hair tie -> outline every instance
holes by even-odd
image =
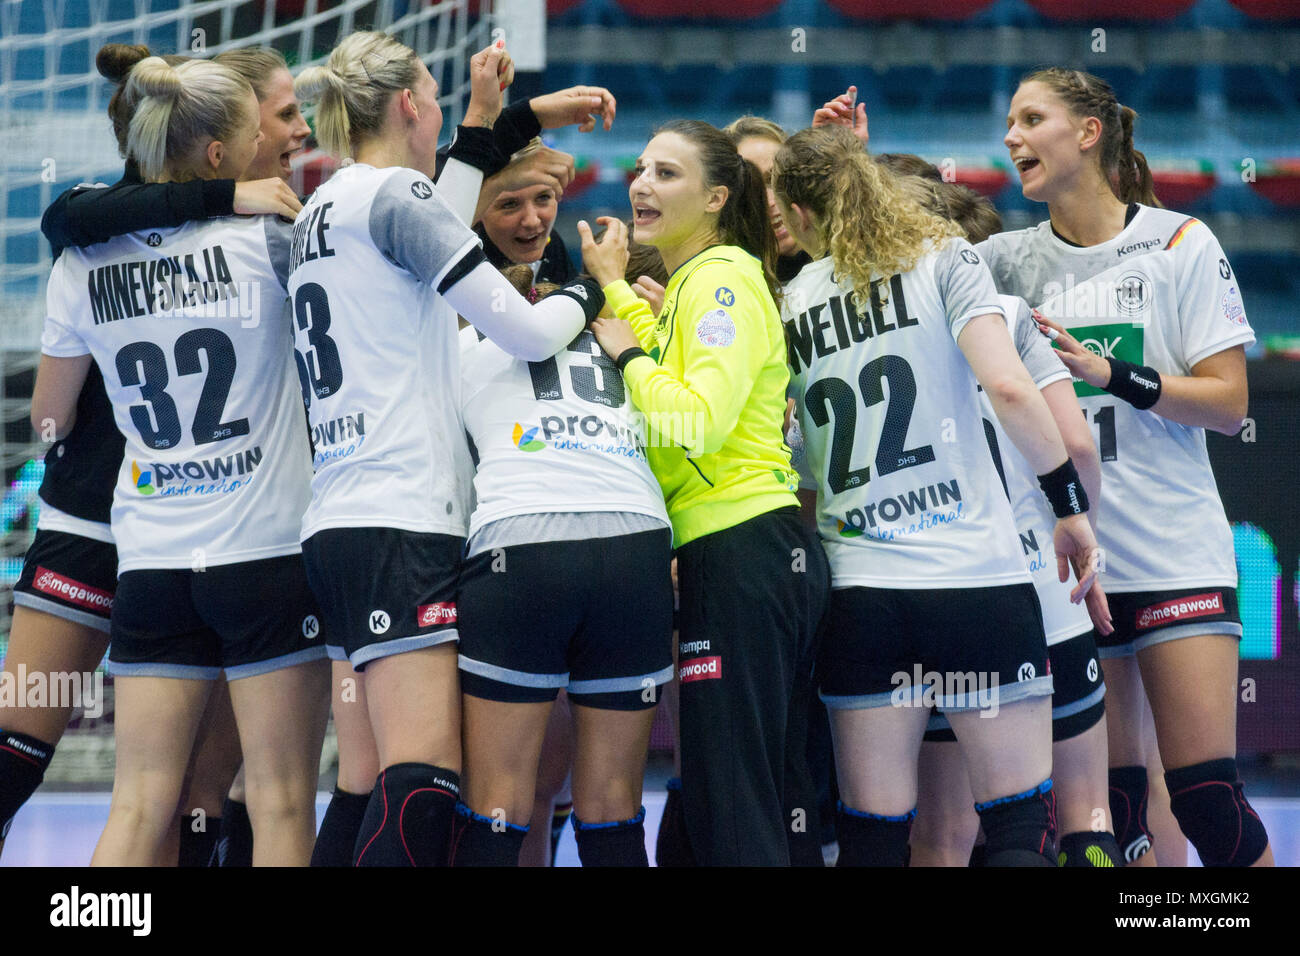
[[[526,296],[530,304],[536,304],[538,300],[538,292],[535,286],[530,286],[527,292]]]

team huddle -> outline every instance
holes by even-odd
[[[1206,454],[1205,428],[1234,434],[1246,413],[1245,346],[1254,342],[1231,265],[1204,224],[1159,206],[1126,109],[1098,77],[1054,67],[1026,75],[1012,99],[1005,140],[1026,196],[1049,207],[1038,228],[1004,233],[994,206],[915,156],[869,154],[865,110],[850,87],[792,136],[765,119],[667,122],[643,148],[629,185],[630,219],[580,223],[582,273],[551,230],[573,159],[539,144],[543,129],[611,127],[617,102],[603,87],[576,87],[502,107],[514,68],[501,42],[473,56],[465,121],[441,151],[437,85],[416,53],[384,33],[356,32],[295,78],[277,52],[248,48],[201,61],[109,44],[96,63],[117,88],[108,111],[127,167],[119,184],[64,193],[41,223],[56,252],[31,419],[50,447],[38,529],[19,580],[6,670],[92,671],[105,653],[116,688],[116,771],[110,815],[92,865],[512,866],[547,858],[569,810],[583,866],[647,866],[643,777],[656,709],[669,711],[680,761],[656,839],[659,865],[822,865],[825,834],[806,819],[829,789],[839,865],[1121,866],[1154,864],[1152,809],[1171,816],[1207,866],[1272,864],[1267,834],[1243,793],[1234,760],[1239,621],[1231,535]],[[0,840],[40,782],[72,710],[0,707]],[[291,158],[310,135],[298,102],[314,104],[316,139],[342,166],[303,202],[287,186]],[[338,784],[318,832],[314,809],[323,738],[332,713],[339,746]],[[827,728],[834,764],[818,760],[818,727]]]

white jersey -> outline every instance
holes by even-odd
[[[670,524],[659,485],[649,467],[644,450],[646,435],[644,419],[633,404],[615,364],[604,355],[591,332],[583,330],[566,349],[546,361],[528,363],[515,358],[472,328],[462,329],[462,409],[464,422],[477,454],[477,472],[473,481],[477,504],[470,523],[470,536],[489,523],[511,516],[555,512],[624,512],[649,516]]]
[[[1090,630],[1093,626],[1085,605],[1070,602],[1073,579],[1063,583],[1059,580],[1053,541],[1056,519],[1039,485],[1033,468],[1011,441],[999,421],[985,392],[981,388],[980,399],[986,434],[1007,494],[1010,499],[1022,551],[1028,563],[1041,608],[1047,645],[1051,646]],[[1009,328],[1021,359],[1039,390],[1060,381],[1071,381],[1070,373],[1045,337],[1037,329],[1027,303],[1017,296],[1000,295]]]
[[[919,259],[913,271],[873,282],[870,308],[859,313],[852,304],[848,282],[835,282],[830,257],[808,264],[787,288],[783,309],[792,375],[808,457],[819,485],[817,517],[836,587],[927,588],[987,587],[1029,582],[1030,578],[1016,535],[1012,513],[987,449],[976,392],[977,381],[956,341],[969,319],[1002,311],[987,268],[964,239],[953,239]]]
[[[119,573],[139,569],[199,568],[298,553],[297,528],[309,495],[310,459],[285,310],[289,228],[271,217],[221,219],[125,235],[91,247],[66,249],[50,275],[43,352],[61,358],[91,353],[99,365],[125,447],[112,507],[112,533],[119,554]]]
[[[996,235],[981,245],[1002,291],[1022,296],[1072,332],[1085,346],[1101,354],[1153,368],[1165,375],[1187,376],[1198,362],[1225,349],[1254,342],[1236,279],[1221,248],[1204,223],[1169,210],[1142,207],[1119,235],[1104,243],[1082,249],[1060,240],[1046,221],[1035,228]],[[1081,381],[1074,386],[1090,422],[1096,425],[1103,479],[1097,538],[1105,553],[1104,586],[1115,593],[1207,586],[1235,587],[1237,579],[1232,537],[1209,462],[1204,429],[1181,424],[1133,406]]]
[[[418,532],[465,536],[468,511],[468,453],[459,414],[459,364],[456,315],[435,288],[479,242],[422,173],[402,167],[377,168],[357,163],[340,170],[314,193],[295,221],[290,291],[294,310],[294,334],[304,398],[308,403],[315,464],[311,502],[301,528],[304,540],[322,529],[344,527],[388,527]]]

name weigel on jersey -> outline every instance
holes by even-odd
[[[870,289],[871,321],[859,314],[850,295],[832,295],[826,302],[817,304],[784,323],[787,333],[789,363],[794,374],[811,365],[814,356],[823,357],[875,336],[919,325],[919,319],[908,315],[901,277],[895,274],[889,281],[894,312],[894,323],[886,319],[880,288],[882,280],[873,280]],[[827,342],[825,333],[833,328],[835,332],[834,343]]]

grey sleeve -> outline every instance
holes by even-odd
[[[965,239],[953,238],[939,251],[935,267],[935,275],[952,336],[955,340],[970,319],[988,313],[1005,314],[996,292],[992,277],[986,264]]]
[[[1068,375],[1068,371],[1045,336],[1039,332],[1027,303],[1021,298],[1018,305],[1018,312],[1015,323],[1015,345],[1022,361],[1037,386],[1041,389],[1054,377]]]
[[[277,216],[268,215],[264,217],[265,235],[270,261],[278,280],[287,292],[291,263],[290,259],[292,230],[292,224],[285,222]]]
[[[414,170],[400,168],[388,178],[376,193],[371,206],[369,225],[372,242],[388,260],[405,269],[422,282],[435,286],[470,247],[479,243],[478,237],[464,224],[426,176]]]

